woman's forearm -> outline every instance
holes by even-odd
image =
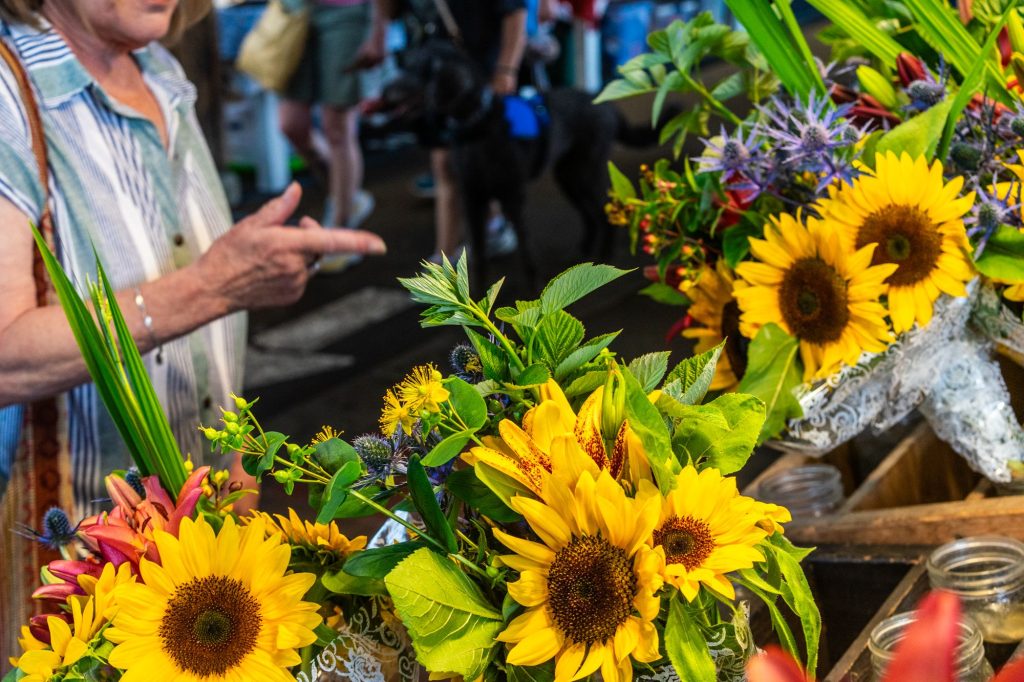
[[[516,71],[520,68],[527,40],[526,31],[526,10],[517,10],[506,15],[502,20],[501,41],[498,65],[498,69],[511,69]]]
[[[0,406],[28,402],[60,393],[89,380],[88,371],[62,308],[58,305],[28,309],[9,323],[0,333]],[[117,292],[117,300],[133,338],[143,354],[157,346],[188,333],[230,311],[226,303],[205,287],[194,267],[187,267],[140,286],[146,311],[152,319],[152,331],[146,327],[140,307],[136,305],[136,292],[134,288]]]

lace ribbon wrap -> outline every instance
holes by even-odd
[[[1009,462],[1024,459],[1024,432],[1013,411],[1010,396],[994,353],[997,342],[1019,358],[1024,357],[1024,326],[1002,303],[994,289],[976,280],[969,284],[967,298],[941,297],[936,303],[934,317],[928,325],[905,333],[883,353],[863,356],[856,366],[844,368],[824,381],[805,388],[799,396],[805,417],[790,421],[785,438],[768,444],[779,450],[821,456],[867,429],[880,434],[918,408],[936,433],[967,461],[972,468],[997,483],[1010,481]]]

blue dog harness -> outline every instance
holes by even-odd
[[[551,118],[543,97],[539,94],[535,94],[527,98],[517,95],[510,95],[503,97],[504,116],[509,128],[509,134],[513,139],[526,140],[536,140],[545,135],[551,123]]]

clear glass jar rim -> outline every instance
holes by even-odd
[[[933,587],[943,588],[962,595],[974,596],[1017,585],[1024,586],[1024,543],[1006,536],[979,536],[965,538],[950,542],[934,550],[925,564]]]
[[[842,500],[844,494],[841,473],[838,468],[830,464],[808,464],[780,471],[767,478],[760,484],[757,496],[762,500],[786,506],[791,509],[813,509],[835,505]]]
[[[871,631],[868,642],[868,646],[872,659],[885,665],[891,662],[895,656],[895,648],[904,637],[906,628],[917,620],[917,612],[908,612],[892,616],[878,623]],[[981,663],[985,655],[984,644],[981,632],[970,616],[963,616],[960,623],[960,641],[954,653],[955,668],[961,672],[971,669]]]

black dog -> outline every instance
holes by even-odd
[[[607,165],[614,142],[619,141],[632,146],[649,146],[657,142],[657,134],[648,127],[631,127],[616,108],[609,104],[594,105],[591,94],[571,88],[555,88],[544,95],[539,134],[526,139],[513,136],[504,98],[494,97],[478,67],[450,43],[436,41],[421,48],[408,56],[403,76],[384,88],[383,106],[397,112],[406,121],[417,120],[421,139],[427,146],[450,145],[464,203],[466,222],[475,259],[475,276],[480,283],[486,280],[486,260],[483,256],[490,201],[496,200],[519,237],[522,266],[531,286],[535,286],[536,270],[529,249],[523,214],[528,181],[537,176],[550,165],[557,184],[582,217],[584,228],[581,250],[586,254],[607,256],[612,246],[611,228],[603,212],[609,183]]]

